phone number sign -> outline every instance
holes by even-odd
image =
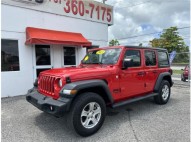
[[[36,10],[41,11],[52,13],[60,15],[88,20],[97,22],[104,23],[110,25],[114,24],[113,23],[113,7],[102,3],[91,0],[16,0],[18,1],[12,0],[2,0],[2,3],[5,4],[13,5],[27,8]]]

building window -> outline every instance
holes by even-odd
[[[1,69],[2,73],[4,71],[18,71],[20,70],[19,59],[18,42],[18,40],[11,40],[5,39],[1,39]]]
[[[76,49],[72,47],[66,47],[68,48],[64,48],[64,65],[76,65]]]

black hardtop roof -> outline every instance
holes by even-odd
[[[167,51],[167,49],[162,48],[150,47],[146,47],[136,46],[132,46],[126,45],[123,47],[128,48],[132,48],[145,49],[151,49],[158,50]]]
[[[154,50],[163,51],[167,52],[167,49],[162,48],[150,47],[144,47],[138,46],[126,45],[122,46],[124,45],[118,45],[120,46],[115,46],[103,47],[91,49],[88,51],[102,50],[114,48],[131,48],[144,49],[149,49]]]

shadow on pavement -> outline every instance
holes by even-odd
[[[144,115],[148,115],[151,113],[159,111],[163,109],[167,109],[179,101],[178,99],[172,98],[170,100],[167,105],[159,105],[155,104],[152,98],[149,99],[133,103],[126,106],[115,109],[107,108],[107,116],[104,123],[103,127],[95,134],[89,137],[85,138],[79,136],[69,129],[66,124],[66,116],[59,118],[57,118],[48,114],[42,112],[37,116],[35,118],[35,124],[47,137],[53,141],[58,141],[67,140],[74,141],[83,140],[89,141],[93,139],[91,138],[95,138],[99,140],[97,137],[103,138],[111,137],[111,134],[116,132],[121,126],[122,125],[127,125],[128,122],[129,124],[129,119],[131,116],[131,120],[137,119],[141,119],[140,118],[139,116]]]

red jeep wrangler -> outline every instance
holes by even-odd
[[[30,89],[26,97],[26,100],[41,110],[48,113],[59,117],[66,113],[68,118],[68,123],[80,136],[89,136],[99,130],[104,121],[106,113],[106,106],[113,108],[121,106],[150,97],[154,97],[154,101],[158,104],[166,104],[170,98],[171,88],[173,84],[171,77],[172,71],[170,68],[167,50],[163,49],[128,46],[117,46],[113,47],[109,47],[90,50],[84,58],[78,67],[70,67],[57,69],[53,69],[41,72],[37,80],[34,84],[34,88]]]

